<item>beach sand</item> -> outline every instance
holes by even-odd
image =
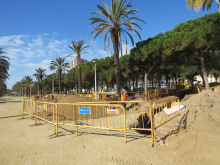
[[[134,131],[128,133],[128,142],[124,143],[124,132],[79,128],[79,136],[76,136],[75,128],[69,127],[59,127],[59,137],[54,135],[54,126],[42,121],[38,121],[38,126],[33,125],[35,120],[26,114],[25,119],[21,119],[22,105],[22,97],[0,97],[0,159],[1,165],[5,165],[14,164],[18,165],[23,164],[31,165],[39,164],[52,165],[61,164],[115,164],[151,164],[155,165],[168,164],[182,165],[189,164],[197,164],[201,165],[210,164],[220,164],[220,159],[219,155],[220,149],[220,96],[210,91],[195,95],[185,100],[184,104],[190,107],[187,119],[187,129],[181,129],[178,133],[168,136],[165,141],[166,145],[160,145],[160,142],[157,142],[153,148],[150,143],[144,141],[146,137]]]

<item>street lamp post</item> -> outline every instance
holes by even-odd
[[[96,79],[96,61],[93,61],[95,64],[94,70],[95,74],[95,99],[97,99],[97,86],[96,82],[97,84]]]
[[[52,93],[54,96],[54,77],[52,75]]]
[[[39,95],[39,80],[38,82],[38,97]]]
[[[30,85],[30,98],[31,96],[31,83]]]

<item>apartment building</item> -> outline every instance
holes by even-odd
[[[77,59],[74,59],[69,61],[70,67],[69,69],[71,70],[73,68],[77,66]],[[88,62],[88,60],[81,58],[80,61],[81,64],[84,63]]]

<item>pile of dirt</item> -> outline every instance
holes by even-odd
[[[57,103],[58,101],[58,99],[52,99],[48,97],[45,97],[41,98],[37,98],[36,101],[45,102],[53,103]]]
[[[217,93],[210,91],[202,91],[202,92],[196,95],[195,95],[184,101],[181,103],[187,106],[189,110],[189,114],[187,116],[187,126],[199,127],[200,124],[202,127],[202,129],[204,129],[204,125],[211,125],[215,123],[218,123],[220,126],[220,95],[217,94]],[[195,123],[198,123],[198,125],[195,125]],[[194,121],[196,120],[197,122]]]
[[[85,102],[97,102],[97,100],[87,97],[81,97],[74,95],[69,95],[71,96],[66,96],[62,98],[62,99],[57,102],[60,103],[70,103]],[[99,100],[98,100],[99,102],[101,101]]]
[[[178,146],[178,151],[181,156],[181,160],[189,160],[184,164],[219,164],[220,158],[218,155],[219,151],[220,143],[219,138],[220,140],[220,95],[211,91],[202,91],[202,92],[193,96],[182,102],[187,107],[189,111],[186,115],[185,123],[186,129],[180,129],[181,131],[177,134],[175,140],[173,137],[169,137],[166,142],[167,142],[174,146]],[[194,155],[193,159],[189,159],[189,153]]]

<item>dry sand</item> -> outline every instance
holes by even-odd
[[[124,136],[122,132],[112,131],[107,131],[88,129],[79,129],[79,135],[78,137],[72,127],[67,127],[59,128],[59,137],[54,136],[53,126],[45,122],[39,121],[38,126],[34,126],[34,121],[30,116],[25,116],[25,119],[21,119],[22,104],[21,101],[24,98],[14,97],[0,97],[0,159],[1,165],[16,164],[29,164],[43,164],[47,165],[62,164],[147,164],[159,165],[164,164],[173,164],[177,165],[194,164],[202,165],[211,164],[220,164],[220,159],[219,155],[220,149],[220,96],[210,91],[204,91],[185,100],[182,103],[190,107],[187,116],[186,129],[182,129],[176,134],[169,136],[165,141],[166,145],[161,145],[158,141],[153,148],[150,143],[143,141],[146,139],[144,135],[141,135],[134,131],[129,132],[128,142],[124,143]]]

